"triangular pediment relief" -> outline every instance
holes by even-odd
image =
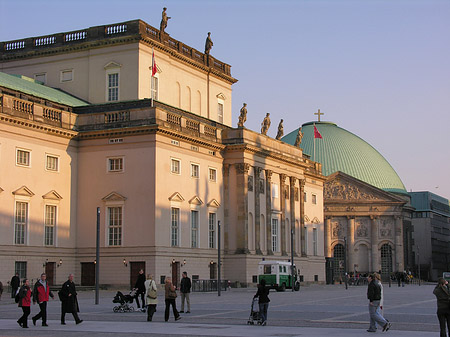
[[[0,186],[0,193],[4,191]]]
[[[12,192],[13,195],[25,196],[30,197],[34,196],[34,194],[30,189],[25,186],[23,186],[18,189]]]
[[[181,202],[185,200],[180,193],[176,192],[170,196],[169,199],[170,201],[177,202]]]
[[[42,196],[43,199],[60,200],[62,199],[62,196],[58,194],[55,190],[52,190]]]
[[[320,224],[320,220],[316,217],[314,217],[311,222],[311,223],[316,224]]]
[[[102,201],[108,202],[109,201],[125,201],[127,198],[120,194],[116,192],[112,192],[106,196],[103,199],[102,197]]]
[[[369,201],[374,202],[405,202],[405,201],[391,193],[385,191],[342,172],[335,172],[329,176],[324,185],[324,196],[325,202],[331,201],[348,201],[365,202]]]
[[[104,67],[105,70],[109,69],[120,68],[122,65],[116,62],[112,61],[111,61],[107,63]]]
[[[310,218],[306,215],[304,215],[304,223],[310,222]]]
[[[206,205],[209,207],[213,207],[218,208],[220,207],[220,203],[215,199],[213,199]]]
[[[219,99],[226,100],[226,96],[222,93],[219,93],[219,94],[215,96]]]
[[[194,196],[193,198],[189,200],[189,204],[194,205],[202,205],[203,203],[203,202],[198,196]]]

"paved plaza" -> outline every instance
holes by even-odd
[[[49,327],[42,327],[39,321],[35,327],[29,318],[29,329],[21,329],[16,322],[22,311],[5,293],[0,303],[0,336],[122,336],[139,335],[162,336],[276,336],[283,337],[306,336],[358,336],[373,335],[366,332],[368,325],[368,313],[365,286],[350,287],[347,291],[343,285],[313,285],[302,287],[300,292],[287,291],[283,293],[271,291],[267,327],[247,325],[251,302],[256,289],[234,289],[222,293],[219,298],[216,293],[191,293],[191,314],[182,314],[182,319],[175,323],[172,315],[168,324],[164,322],[164,299],[161,293],[153,322],[146,322],[146,314],[141,312],[125,313],[112,313],[114,291],[101,291],[99,305],[94,304],[94,291],[79,292],[80,316],[85,322],[76,326],[71,315],[66,317],[67,326],[60,326],[60,302],[56,300],[48,302]],[[393,284],[391,288],[385,283],[384,288],[385,299],[384,315],[393,325],[386,335],[418,337],[438,336],[439,330],[436,314],[436,301],[432,291],[435,285],[409,285],[403,288]],[[36,304],[31,310],[33,316],[39,309]],[[179,310],[179,298],[176,304]]]

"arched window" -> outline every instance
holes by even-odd
[[[345,258],[345,250],[343,245],[341,244],[336,244],[333,250],[334,264],[334,272],[335,276],[339,276],[340,274],[342,275],[345,271],[344,272]]]
[[[387,243],[382,245],[381,250],[381,271],[383,279],[388,279],[393,270],[392,267],[392,247],[388,244]]]

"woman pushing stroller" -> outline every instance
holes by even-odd
[[[267,313],[270,300],[268,296],[269,294],[270,288],[266,287],[266,283],[265,279],[261,279],[260,282],[257,287],[257,292],[254,297],[254,298],[258,297],[259,299],[259,310],[261,321],[261,325],[265,326],[267,323],[266,324],[267,318]]]

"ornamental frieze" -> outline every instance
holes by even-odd
[[[359,218],[355,219],[355,229],[356,237],[359,238],[364,238],[368,237],[369,231],[369,219],[362,218]]]
[[[325,199],[355,200],[374,200],[379,199],[372,194],[366,192],[361,190],[357,187],[347,182],[343,182],[339,180],[334,180],[325,183],[324,188],[324,195]]]
[[[342,237],[344,234],[344,225],[338,220],[331,222],[332,234],[333,238],[337,239],[338,238]]]
[[[379,221],[379,233],[380,237],[391,237],[393,232],[394,220],[393,218],[381,218]]]

